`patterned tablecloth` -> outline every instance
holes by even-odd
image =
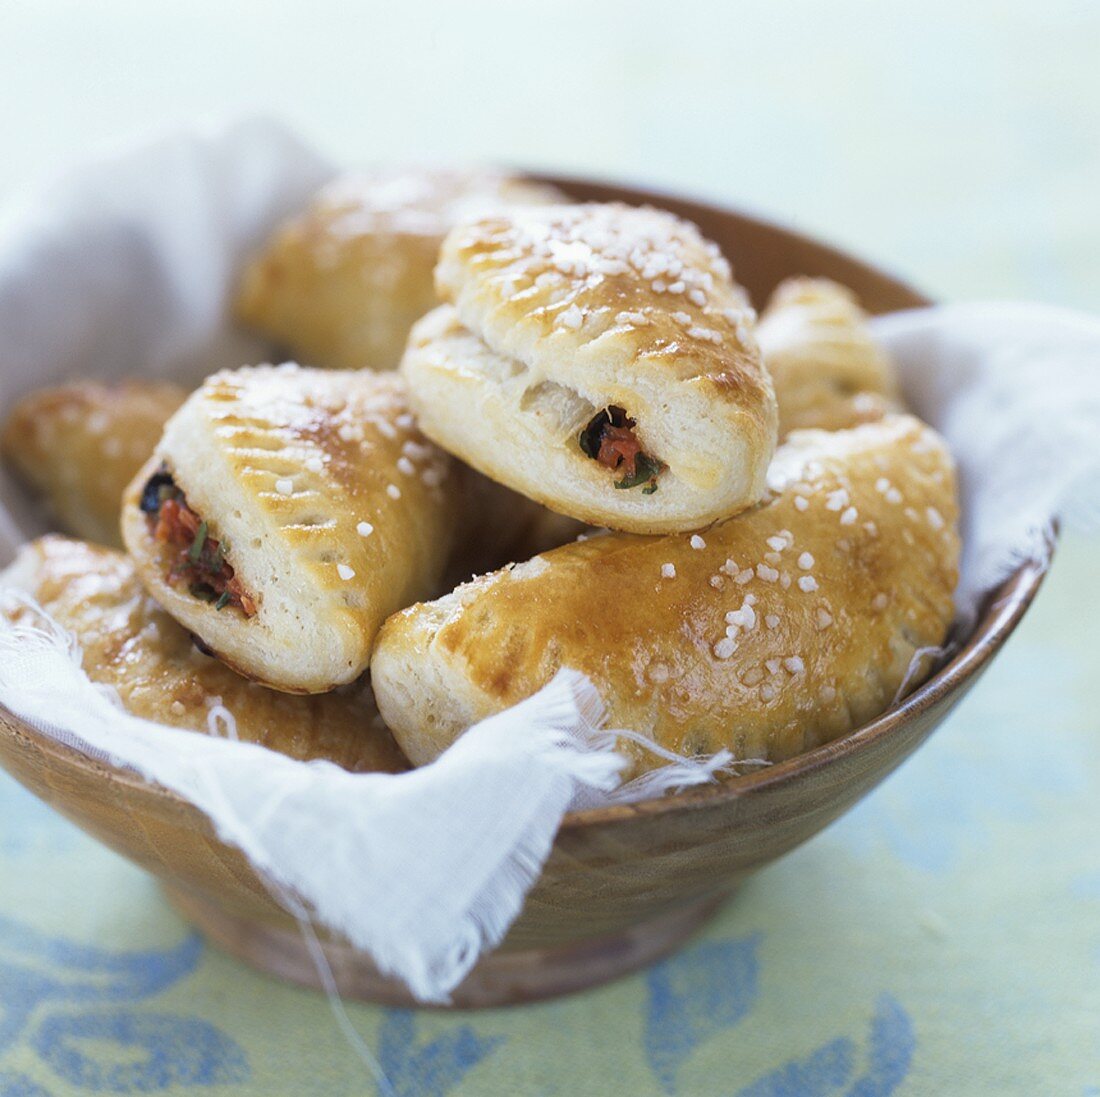
[[[650,971],[583,995],[526,1008],[457,1015],[349,1006],[350,1018],[398,1095],[714,1094],[741,1097],[806,1097],[976,1093],[1100,1095],[1100,673],[1100,622],[1094,593],[1095,545],[1065,543],[1042,594],[1018,633],[957,713],[901,771],[829,831],[755,878],[689,947]],[[57,817],[4,776],[0,781],[0,1096],[15,1097],[76,1093],[355,1094],[373,1091],[369,1073],[342,1035],[323,997],[263,978],[201,943],[168,908],[150,879]]]
[[[343,157],[487,156],[657,181],[776,211],[895,264],[946,297],[1018,295],[1095,308],[1100,287],[1100,8],[1077,0],[1000,0],[759,5],[558,0],[552,20],[543,6],[496,2],[391,5],[384,20],[330,0],[313,0],[307,27],[268,4],[195,1],[181,7],[127,3],[6,5],[0,0],[0,38],[6,43],[0,188],[17,184],[100,138],[214,107],[261,101],[305,123]],[[972,1094],[1100,1097],[1100,613],[1096,545],[1070,540],[1016,637],[947,724],[896,775],[830,830],[755,878],[686,949],[650,971],[583,995],[522,1009],[455,1015],[348,1006],[349,1019],[397,1095],[704,1095],[718,1097],[869,1097]],[[161,899],[153,880],[72,828],[0,773],[0,1097],[111,1093],[269,1097],[373,1093],[377,1087],[320,996],[257,975],[199,941]],[[318,79],[287,79],[304,62]]]

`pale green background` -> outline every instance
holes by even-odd
[[[865,253],[946,299],[1022,296],[1096,310],[1100,286],[1100,4],[1083,2],[773,3],[396,3],[49,3],[0,1],[0,196],[162,124],[259,108],[281,113],[342,159],[485,158],[655,182],[760,210]],[[545,1006],[457,1018],[350,1007],[351,1020],[376,1053],[386,1030],[391,1081],[401,1094],[641,1094],[662,1093],[734,1095],[1100,1094],[1100,624],[1096,544],[1069,537],[1035,609],[980,686],[917,757],[849,817],[754,881],[691,949],[658,973]],[[147,877],[82,836],[0,776],[0,1096],[120,1091],[137,1076],[174,1094],[358,1094],[374,1090],[318,996],[282,987],[209,950],[143,1000],[81,1004],[72,993],[41,989],[99,962],[71,947],[171,950],[187,937]],[[141,1022],[164,1027],[163,1054],[145,1074],[88,1073],[81,1062],[127,1062],[125,1012],[205,1021],[218,1051],[205,1065],[187,1061],[200,1038],[171,1020]],[[68,1048],[41,1033],[86,1014],[99,1037]],[[20,938],[29,925],[53,941],[39,947]]]

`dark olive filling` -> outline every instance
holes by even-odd
[[[657,490],[657,477],[664,467],[661,462],[643,452],[634,430],[636,424],[620,406],[610,406],[593,417],[579,435],[579,443],[582,453],[606,467],[623,475],[613,483],[617,489],[627,489],[642,486],[643,494],[651,494]]]
[[[246,617],[254,616],[257,607],[254,600],[243,588],[226,558],[228,547],[226,543],[210,536],[208,524],[188,506],[184,493],[179,489],[166,466],[162,465],[144,485],[139,506],[148,517],[152,534],[155,540],[176,550],[166,577],[169,583],[185,583],[193,597],[213,603],[217,610],[230,606],[240,609]]]

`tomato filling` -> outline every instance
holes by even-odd
[[[152,534],[156,541],[174,550],[166,577],[169,583],[186,583],[192,596],[214,603],[219,611],[228,605],[237,608],[247,617],[253,616],[257,609],[255,601],[245,590],[226,559],[227,544],[209,535],[208,523],[189,507],[183,492],[178,488],[166,467],[162,466],[144,486],[140,507],[148,517]]]
[[[663,467],[661,463],[645,453],[634,431],[636,424],[621,407],[611,406],[594,416],[581,433],[579,439],[580,447],[585,454],[610,470],[621,473],[621,478],[615,481],[615,487],[622,489],[643,486],[643,494],[650,494],[657,490],[657,478]]]

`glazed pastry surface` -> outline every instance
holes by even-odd
[[[693,756],[729,748],[737,759],[779,761],[843,735],[886,710],[904,685],[917,652],[943,643],[952,619],[959,550],[954,469],[944,442],[933,430],[910,416],[890,416],[881,422],[835,432],[797,431],[775,456],[766,496],[756,508],[698,533],[645,538],[616,532],[568,545],[464,585],[443,599],[409,608],[389,618],[378,639],[372,673],[380,711],[414,765],[432,760],[470,725],[535,693],[563,666],[589,675],[608,707],[608,725],[641,732],[663,747]],[[626,743],[637,772],[662,763],[652,755]],[[914,683],[931,663],[917,659]]]
[[[396,369],[411,325],[438,303],[431,278],[443,237],[460,220],[517,204],[540,203],[562,200],[556,189],[494,171],[412,170],[363,172],[342,176],[323,190],[305,212],[284,224],[246,269],[236,300],[236,314],[243,323],[272,339],[284,351],[306,364],[330,368]]]
[[[121,547],[119,520],[122,492],[158,443],[166,421],[187,396],[183,388],[167,382],[129,380],[113,384],[85,381],[35,391],[14,405],[0,433],[0,453],[24,482],[42,497],[63,531],[108,546]]]
[[[781,439],[793,430],[813,428],[835,430],[871,422],[902,408],[898,383],[892,363],[871,334],[866,315],[849,289],[827,279],[791,278],[778,285],[760,319],[756,334],[774,385],[779,409],[779,432]]]
[[[130,560],[119,552],[54,536],[25,545],[15,563],[0,576],[0,586],[14,587],[31,596],[57,623],[75,636],[81,648],[83,669],[94,682],[111,687],[128,713],[171,726],[197,731],[225,733],[228,726],[221,710],[229,710],[237,737],[306,761],[324,759],[353,771],[401,772],[408,765],[379,717],[369,685],[364,680],[324,697],[289,697],[247,681],[196,648],[190,635],[146,595]],[[6,614],[15,620],[34,618],[27,610],[13,607]]]
[[[559,512],[590,524],[647,533],[694,529],[750,506],[760,497],[776,434],[776,407],[771,385],[752,331],[753,313],[715,245],[703,239],[695,227],[662,211],[611,204],[523,208],[458,226],[444,241],[435,280],[446,303],[414,326],[402,366],[424,432],[487,476]]]
[[[448,556],[457,516],[451,460],[417,432],[401,379],[393,374],[310,370],[290,365],[246,368],[212,375],[169,422],[154,455],[127,489],[123,513],[123,536],[145,586],[163,607],[239,673],[288,692],[322,692],[355,680],[367,668],[375,634],[387,615],[436,590]]]

